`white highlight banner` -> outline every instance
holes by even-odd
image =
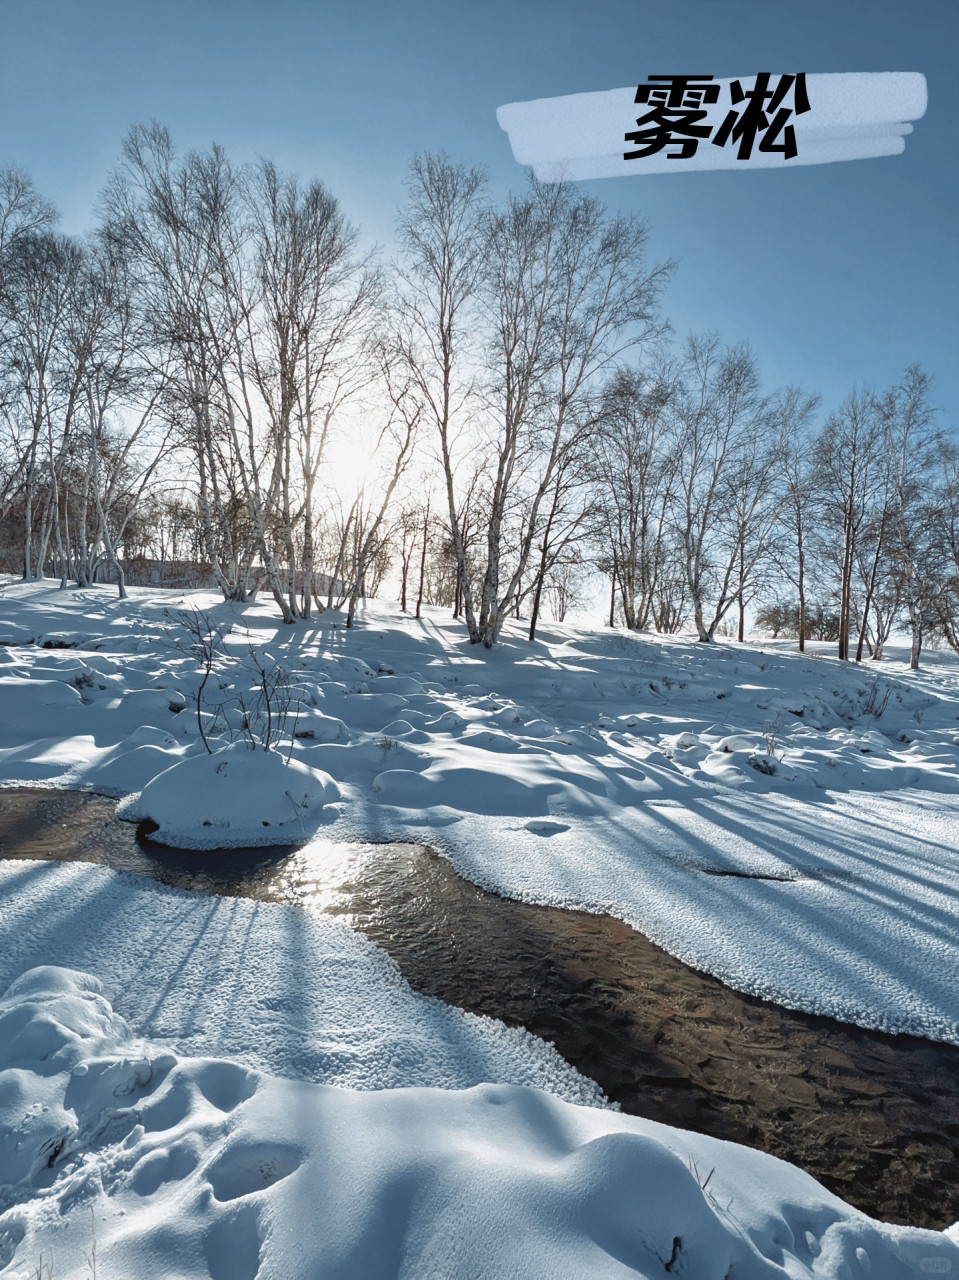
[[[735,141],[719,146],[711,141],[738,100],[732,86],[741,85],[747,93],[756,85],[757,75],[709,82],[720,89],[717,102],[702,102],[696,125],[709,131],[697,141],[694,155],[675,155],[684,134],[679,130],[670,144],[652,154],[625,160],[624,153],[638,147],[626,137],[650,111],[648,101],[636,102],[637,86],[508,104],[498,107],[497,122],[508,135],[515,161],[532,167],[537,178],[545,182],[721,169],[778,168],[902,154],[911,123],[925,113],[928,99],[925,75],[913,72],[864,73],[809,74],[804,77],[809,109],[789,117],[797,152],[794,157],[753,147],[748,159],[741,159]]]

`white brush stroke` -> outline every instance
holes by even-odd
[[[738,145],[714,146],[709,138],[701,140],[695,155],[687,159],[669,159],[665,151],[641,159],[624,160],[625,136],[645,108],[634,103],[635,87],[506,104],[497,109],[497,121],[508,135],[515,160],[532,167],[539,180],[552,181],[725,169],[788,167],[899,154],[905,149],[904,136],[913,131],[910,122],[924,115],[928,100],[926,80],[920,72],[808,74],[806,80],[810,111],[789,118],[795,132],[798,155],[792,159],[755,150],[749,160],[738,160]],[[703,121],[713,133],[722,122],[731,104],[728,89],[731,79],[714,81],[721,86],[719,101],[705,108],[707,115]],[[756,76],[737,78],[752,85]]]

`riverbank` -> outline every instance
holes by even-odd
[[[0,857],[93,862],[198,892],[291,904],[339,915],[391,955],[414,990],[529,1031],[548,1042],[627,1113],[764,1150],[800,1166],[849,1203],[881,1220],[943,1229],[959,1217],[959,1048],[908,1036],[894,1036],[791,1011],[739,993],[677,961],[627,925],[610,917],[516,902],[480,889],[457,875],[448,861],[425,847],[393,844],[341,846],[319,841],[303,849],[239,850],[205,855],[164,849],[114,817],[115,802],[95,795],[37,788],[0,790]]]

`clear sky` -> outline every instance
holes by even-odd
[[[367,237],[389,247],[407,161],[415,151],[445,149],[455,158],[486,164],[496,192],[524,181],[494,114],[500,103],[637,84],[651,74],[708,73],[721,77],[769,72],[920,71],[928,79],[930,106],[899,157],[750,173],[717,172],[608,179],[586,185],[612,207],[641,212],[650,223],[653,256],[680,260],[665,307],[679,334],[714,329],[727,341],[750,340],[769,385],[792,381],[822,394],[829,409],[854,385],[887,386],[914,360],[932,372],[946,421],[959,426],[959,67],[959,0],[426,0],[0,0],[0,163],[20,163],[62,212],[66,230],[81,233],[92,224],[97,194],[132,122],[158,119],[183,149],[221,142],[238,161],[261,154],[329,186]]]

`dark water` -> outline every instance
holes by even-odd
[[[146,875],[171,885],[211,893],[287,902],[340,913],[393,956],[414,989],[522,1027],[554,1043],[561,1054],[631,1113],[764,1149],[804,1168],[853,1205],[880,1219],[941,1228],[959,1219],[959,1048],[910,1037],[891,1036],[784,1009],[732,991],[711,977],[692,971],[617,919],[518,903],[475,888],[430,849],[407,845],[333,846],[197,854],[166,850],[113,818],[113,801],[85,794],[26,789],[0,791],[0,856],[90,861]]]

